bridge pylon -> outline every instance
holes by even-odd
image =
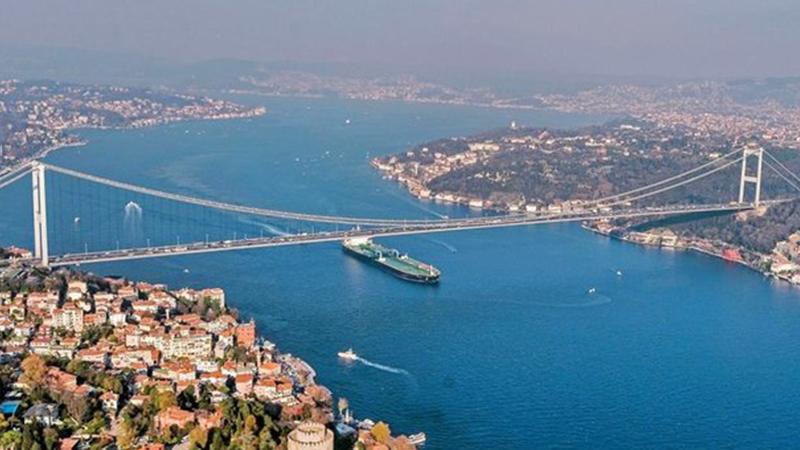
[[[32,177],[33,205],[34,243],[34,255],[39,261],[42,266],[49,266],[49,261],[47,215],[46,187],[45,182],[45,166],[38,162],[34,162],[31,173]]]
[[[743,153],[740,182],[739,197],[739,203],[745,203],[746,185],[750,183],[755,185],[755,190],[753,203],[755,207],[759,206],[760,201],[762,174],[762,168],[764,148],[755,143],[749,143],[743,148]],[[748,174],[748,161],[754,155],[757,159],[755,176]]]

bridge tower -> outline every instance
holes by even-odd
[[[49,262],[47,223],[47,208],[45,178],[45,166],[38,162],[34,162],[32,172],[33,205],[34,243],[35,248],[34,257],[39,260],[41,265],[48,266]]]
[[[761,183],[762,177],[762,166],[764,149],[756,143],[748,143],[743,150],[739,195],[738,203],[744,203],[746,186],[749,182],[755,185],[754,201],[753,202],[754,206],[758,207],[760,200]],[[757,157],[756,170],[755,175],[748,175],[748,161],[753,156]]]

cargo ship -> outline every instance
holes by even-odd
[[[404,280],[420,283],[433,284],[438,282],[440,277],[440,271],[433,266],[414,259],[405,254],[401,254],[398,250],[385,247],[367,238],[350,238],[344,240],[342,244],[344,251],[361,259],[376,265],[381,268]]]

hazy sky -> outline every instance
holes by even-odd
[[[60,46],[141,53],[145,55],[192,61],[223,57],[268,61],[349,62],[415,71],[471,71],[486,73],[547,73],[682,76],[743,76],[800,75],[800,0],[367,0],[184,0],[3,0],[0,4],[0,45]]]

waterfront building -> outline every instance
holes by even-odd
[[[236,333],[235,333],[237,345],[242,347],[249,348],[253,346],[255,342],[256,332],[255,322],[251,319],[249,323],[238,325],[236,328]]]

